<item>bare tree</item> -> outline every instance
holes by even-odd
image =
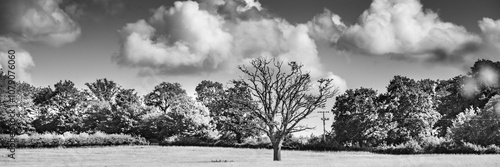
[[[252,111],[255,116],[262,120],[263,124],[257,127],[268,135],[272,143],[274,152],[273,160],[277,161],[281,161],[281,148],[284,138],[289,134],[313,128],[301,125],[297,124],[317,109],[324,108],[327,100],[337,94],[338,89],[333,88],[332,79],[322,79],[318,80],[318,87],[319,93],[312,93],[311,90],[313,83],[308,72],[304,72],[301,70],[303,66],[293,62],[287,64],[292,68],[288,73],[282,68],[283,62],[274,59],[268,60],[264,58],[259,58],[251,61],[252,68],[248,68],[244,66],[239,66],[239,68],[246,76],[232,82],[241,82],[242,84],[249,88],[251,92],[256,104]]]

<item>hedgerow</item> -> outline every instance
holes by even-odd
[[[149,144],[144,137],[137,137],[126,134],[106,134],[101,132],[97,132],[93,134],[84,133],[76,134],[67,132],[63,134],[49,133],[38,134],[38,133],[26,134],[15,136],[15,141],[16,147],[21,148],[59,147],[68,147],[91,146],[100,146],[123,145],[145,145]],[[7,134],[0,134],[0,147],[4,148],[8,147],[10,136]]]

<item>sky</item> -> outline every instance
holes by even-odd
[[[85,89],[84,83],[107,77],[125,88],[133,88],[143,95],[152,91],[153,87],[162,82],[179,82],[190,96],[194,96],[196,85],[203,80],[217,81],[227,85],[229,81],[243,75],[236,66],[248,64],[249,60],[259,57],[273,57],[283,61],[296,61],[302,63],[313,79],[332,78],[341,92],[347,89],[369,87],[383,93],[393,75],[402,75],[417,79],[448,79],[466,72],[476,59],[488,59],[496,61],[500,60],[500,1],[494,0],[315,0],[308,1],[300,0],[209,0],[187,1],[157,0],[1,0],[0,5],[0,68],[7,65],[7,51],[13,49],[17,56],[17,78],[39,87],[51,86],[60,80],[72,80],[78,88]],[[313,113],[304,123],[318,128],[299,134],[322,133],[321,113]],[[334,101],[330,100],[323,110],[331,110]],[[331,126],[331,118],[326,125]]]

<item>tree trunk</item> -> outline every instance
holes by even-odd
[[[284,139],[278,139],[274,142],[273,143],[273,151],[274,149],[273,160],[276,161],[281,161],[281,148],[283,140]]]
[[[236,132],[236,138],[238,143],[243,143],[243,138],[241,133]]]

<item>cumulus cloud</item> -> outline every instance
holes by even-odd
[[[6,74],[8,69],[14,72],[16,77],[16,80],[22,81],[30,83],[31,81],[31,76],[28,70],[34,66],[34,63],[30,54],[30,53],[20,47],[17,42],[10,38],[2,37],[0,37],[0,67]],[[9,69],[8,62],[10,60],[8,56],[9,56],[9,50],[13,50],[15,58],[14,57],[15,64],[14,62],[15,69],[13,70]]]
[[[237,21],[242,20],[251,20],[267,18],[272,18],[270,13],[256,0],[200,0],[199,5],[200,5],[200,9],[208,11],[212,14],[220,16],[227,20]]]
[[[212,0],[199,3],[191,1],[175,2],[173,6],[169,8],[162,6],[156,9],[150,18],[127,24],[119,31],[121,48],[113,57],[113,61],[122,66],[135,67],[141,70],[140,74],[154,73],[161,75],[201,74],[225,70],[233,72],[237,65],[248,63],[252,59],[260,57],[276,58],[282,62],[297,61],[304,65],[304,69],[309,72],[314,79],[332,75],[327,75],[323,68],[319,58],[316,44],[313,36],[319,32],[331,32],[327,28],[332,26],[343,25],[339,17],[328,11],[310,23],[293,25],[283,19],[269,16],[258,1],[247,0],[243,1],[231,0],[224,1]],[[259,12],[252,14],[248,12]],[[340,77],[335,77],[340,81]]]
[[[313,39],[317,40],[321,40],[332,43],[336,43],[337,41],[340,37],[343,31],[347,28],[345,24],[341,21],[341,17],[340,16],[333,13],[329,10],[324,8],[324,12],[315,16],[312,20],[307,23],[307,24],[309,28],[309,34]]]
[[[2,26],[6,26],[7,34],[1,34],[4,35],[13,35],[23,41],[28,42],[39,42],[55,46],[60,46],[63,44],[75,41],[79,36],[81,32],[79,25],[70,18],[68,14],[63,11],[59,6],[60,1],[56,0],[41,0],[37,1],[33,0],[11,1],[12,0],[6,2],[14,14],[9,17],[11,24],[7,25],[0,25]]]
[[[498,56],[498,53],[500,53],[500,19],[495,21],[495,20],[489,18],[485,18],[479,21],[479,26],[482,32],[481,36],[482,40],[481,51],[479,54],[483,55],[481,57],[493,60],[500,60],[500,56]]]
[[[263,9],[261,4],[257,1],[253,0],[244,0],[245,6],[239,6],[235,9],[239,12],[244,12],[253,8],[254,8],[260,11],[261,10]]]
[[[113,59],[120,64],[154,69],[167,73],[182,73],[186,68],[197,69],[196,71],[214,71],[229,56],[232,39],[231,35],[222,29],[223,19],[210,14],[206,11],[200,10],[198,4],[192,1],[176,2],[173,8],[167,9],[163,6],[157,9],[148,21],[140,20],[135,23],[128,23],[120,32],[121,38],[121,48],[118,54]]]
[[[328,72],[324,78],[333,79],[333,84],[338,87],[338,91],[340,91],[337,93],[341,94],[345,92],[348,88],[346,80],[345,80],[342,78],[336,75],[331,72]]]
[[[31,82],[29,70],[35,65],[30,53],[22,48],[23,44],[27,42],[36,43],[42,43],[53,46],[58,46],[75,41],[79,36],[81,32],[79,25],[70,18],[68,14],[63,11],[59,6],[62,0],[4,0],[0,6],[2,10],[0,12],[1,17],[0,22],[0,68],[6,70],[9,59],[7,54],[10,49],[15,51],[16,70],[14,70],[18,79],[27,82]]]
[[[417,0],[374,0],[369,9],[364,12],[360,18],[360,22],[348,28],[343,34],[339,41],[339,46],[352,50],[359,51],[366,54],[377,55],[393,55],[400,56],[399,58],[412,58],[410,57],[400,57],[403,56],[418,56],[432,58],[436,61],[444,61],[451,60],[460,61],[461,52],[465,52],[469,49],[476,48],[471,46],[480,41],[478,36],[467,31],[464,27],[440,20],[437,14],[429,10],[425,11],[422,8],[422,4]]]

